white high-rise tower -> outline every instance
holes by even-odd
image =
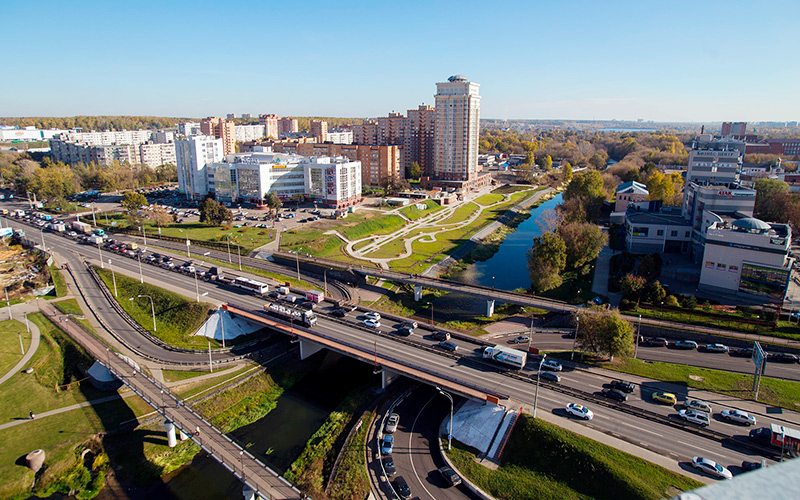
[[[435,141],[434,177],[441,180],[470,181],[477,175],[480,108],[479,83],[470,82],[462,74],[449,77],[447,82],[436,83],[437,91],[435,98],[436,120]]]

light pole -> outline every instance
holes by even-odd
[[[538,397],[538,393],[540,381],[540,375],[543,363],[546,358],[546,354],[542,354],[542,357],[540,361],[537,373],[537,381],[534,400],[533,418],[535,419],[536,417]]]
[[[230,249],[230,234],[227,234],[226,237],[227,247],[229,262],[230,265],[232,263]]]
[[[21,336],[21,332],[19,332],[18,337],[19,337],[19,341],[22,354],[24,356],[25,352],[22,339]],[[27,319],[27,315],[25,312],[24,316],[26,325],[26,329],[28,333],[30,333],[30,329],[29,324]]]
[[[10,302],[7,290],[7,285],[5,288],[6,302],[7,300],[7,307],[9,315],[9,320],[11,320],[13,319],[12,312],[10,308]]]
[[[639,315],[638,320],[638,325],[635,343],[634,359],[637,359],[639,340],[640,336],[641,322],[641,315]]]
[[[142,232],[144,241],[143,242],[146,247],[147,244],[146,235],[146,231],[144,226],[140,226],[139,229]]]
[[[239,453],[240,455],[241,464],[242,474],[242,478],[245,479],[245,471],[244,467],[243,458],[244,451],[242,450],[241,449]]]
[[[43,231],[43,227],[40,227],[40,232],[42,243],[42,248],[45,252],[46,251],[46,247],[44,239]]]
[[[430,305],[431,311],[431,318],[430,323],[433,327],[434,324],[433,313],[433,308],[434,306],[432,302],[428,302],[428,305]]]
[[[573,360],[577,342],[579,327],[579,316],[576,316],[576,322],[575,337],[574,339],[572,351],[570,359]]]
[[[178,229],[178,230],[186,235],[187,256],[187,257],[191,257],[190,250],[190,241],[188,237],[188,233],[182,229]]]
[[[324,295],[327,296],[327,278],[326,276],[328,270],[330,270],[326,268],[323,273],[324,277]]]
[[[222,344],[223,350],[225,347],[225,343],[224,324],[223,320],[224,314],[224,310],[221,310],[219,314],[220,322],[220,327],[222,339]]]
[[[110,269],[112,273],[112,278],[114,289],[115,298],[116,297],[118,298],[115,276],[111,259],[109,259],[109,263]]]
[[[139,267],[140,275],[140,283],[144,284],[143,283],[143,277],[141,261],[141,256],[142,252],[137,252],[138,263]],[[146,252],[146,247],[145,250]]]
[[[449,432],[448,437],[448,451],[451,450],[452,439],[453,425],[453,418],[454,408],[453,399],[451,395],[443,390],[437,386],[437,389],[440,394],[448,398],[450,402],[451,407],[450,418]]]
[[[153,331],[155,332],[157,331],[156,326],[156,319],[154,309],[154,305],[153,298],[149,295],[145,294],[136,295],[138,299],[139,298],[145,297],[149,298],[151,305],[151,309],[153,320]],[[133,297],[128,300],[133,300]]]
[[[97,245],[99,257],[101,265],[101,269],[105,268],[104,267],[103,259],[101,251],[101,247],[99,243]]]

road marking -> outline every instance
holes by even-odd
[[[697,444],[692,444],[679,440],[676,439],[675,442],[682,444],[690,448],[695,448],[707,453],[711,455],[718,456],[718,453],[696,445]]]
[[[408,447],[409,451],[413,449],[411,445],[414,431],[418,420],[420,416],[429,403],[437,396],[433,395],[425,404],[420,410],[414,420],[412,424],[411,432],[409,434]],[[425,487],[424,483],[417,472],[414,462],[413,457],[413,453],[409,453],[409,457],[412,469],[415,476],[418,480],[423,489],[429,495],[431,499],[436,500],[436,497]],[[437,430],[437,439],[439,439],[438,434]]]

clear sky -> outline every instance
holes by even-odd
[[[800,120],[800,0],[658,1],[647,0],[407,1],[172,1],[58,1],[2,0],[4,69],[0,82],[0,116],[144,115],[200,117],[230,113],[274,113],[278,115],[372,117],[434,103],[435,83],[459,73],[481,84],[482,118],[575,119],[638,119],[662,121],[727,121]]]

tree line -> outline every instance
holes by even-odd
[[[67,129],[80,128],[87,131],[91,130],[98,131],[121,130],[157,129],[171,128],[182,122],[196,120],[189,118],[146,116],[75,116],[71,117],[0,117],[0,124],[3,125],[24,127],[33,125],[39,129]]]

